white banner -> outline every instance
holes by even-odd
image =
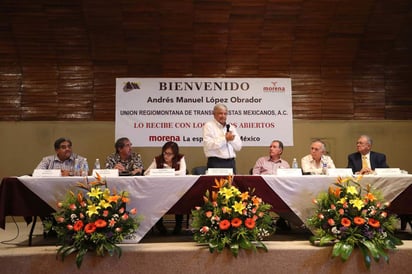
[[[269,146],[272,140],[277,139],[281,140],[285,146],[293,146],[293,128],[291,82],[291,78],[116,78],[116,139],[123,137],[128,137],[135,147],[161,147],[166,141],[175,141],[181,146],[202,146],[202,125],[213,118],[213,108],[216,103],[224,103],[228,108],[228,115],[227,122],[236,126],[243,142],[243,146]]]

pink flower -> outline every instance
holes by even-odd
[[[335,221],[331,218],[329,220],[328,218],[328,223],[330,226],[334,226],[335,225]]]
[[[69,208],[73,211],[77,209],[76,205],[74,204],[70,204]]]
[[[124,215],[123,214],[121,218],[124,220],[126,220],[130,217],[129,216],[126,212]]]
[[[124,207],[122,207],[117,211],[121,214],[123,214],[125,210]]]
[[[121,232],[122,230],[122,228],[120,227],[118,227],[114,230],[117,232]]]
[[[137,209],[136,208],[132,208],[130,211],[130,214],[134,215],[137,214]]]
[[[209,231],[209,227],[205,226],[203,226],[200,230],[201,233],[207,233]]]
[[[56,218],[56,221],[59,223],[63,223],[65,221],[64,217],[60,216]]]
[[[211,212],[213,211],[207,211],[205,214],[207,218],[211,218],[213,213]]]
[[[104,216],[102,217],[107,217],[109,215],[109,211],[108,210],[104,210],[102,215]]]
[[[73,226],[69,224],[66,226],[69,231],[72,230],[73,230]]]

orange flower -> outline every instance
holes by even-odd
[[[351,225],[351,221],[347,218],[343,217],[345,218],[342,218],[341,223],[343,226],[348,227]]]
[[[335,221],[331,218],[329,220],[328,218],[328,223],[330,226],[334,226],[335,225]]]
[[[224,178],[220,178],[220,179],[219,181],[216,177],[214,181],[215,182],[215,186],[214,184],[213,188],[219,189],[223,187],[226,183],[226,180]]]
[[[379,228],[380,226],[380,222],[378,220],[371,218],[369,218],[368,223],[369,225],[375,228]]]
[[[249,197],[249,193],[248,192],[244,192],[240,194],[241,200],[244,201],[242,200],[247,200]]]
[[[376,197],[371,193],[367,193],[365,196],[366,199],[370,201],[372,201],[376,200]]]
[[[85,227],[84,232],[85,230],[85,233],[89,234],[93,233],[96,229],[96,225],[93,223],[88,223]]]
[[[360,217],[355,217],[354,219],[354,223],[359,226],[363,225],[365,223],[365,219]]]
[[[80,204],[83,200],[83,195],[80,191],[77,195],[77,199]]]
[[[256,224],[255,220],[252,218],[247,218],[245,221],[245,226],[249,229],[254,229]]]
[[[75,222],[74,227],[73,226],[74,231],[80,231],[83,227],[84,226],[83,221],[79,220]]]
[[[109,196],[107,199],[108,202],[117,202],[120,197],[121,196],[115,195],[111,195],[113,196]]]
[[[122,200],[122,202],[125,203],[129,203],[130,199],[128,197],[124,197],[123,195]]]
[[[242,220],[239,218],[233,218],[231,221],[231,225],[236,228],[240,226],[242,224]]]
[[[259,206],[262,201],[262,199],[258,197],[254,196],[252,199],[252,201],[255,206]]]
[[[94,223],[97,228],[101,228],[106,227],[107,223],[106,221],[102,219],[99,219],[94,222],[96,223]]]
[[[225,219],[225,220],[220,221],[219,226],[220,230],[228,230],[230,226],[230,222],[229,221]]]
[[[218,197],[218,193],[214,191],[212,191],[212,200],[215,201],[216,201]]]

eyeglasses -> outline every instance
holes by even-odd
[[[175,154],[173,153],[167,152],[163,152],[163,155],[166,156],[171,156]]]

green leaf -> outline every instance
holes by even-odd
[[[332,253],[333,257],[337,257],[340,256],[343,261],[346,261],[352,253],[354,246],[343,242],[339,242],[334,245]]]
[[[232,253],[236,258],[238,255],[239,249],[239,245],[237,244],[233,244],[231,246],[230,244],[230,248]]]
[[[367,247],[375,261],[378,262],[380,258],[380,256],[377,248],[374,243],[373,243],[370,241],[363,241],[362,244],[363,244]]]
[[[365,265],[366,265],[367,269],[369,269],[371,264],[371,258],[369,254],[368,250],[366,246],[362,244],[359,244],[359,247],[363,256]]]
[[[85,249],[80,249],[77,254],[76,257],[76,264],[79,269],[80,269],[84,256],[87,252],[89,250]]]

